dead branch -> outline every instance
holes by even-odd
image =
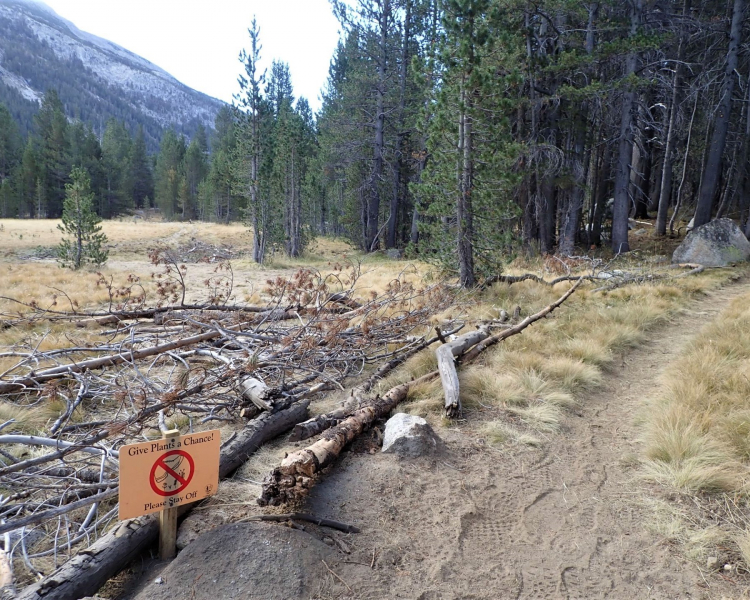
[[[411,387],[417,384],[432,380],[439,375],[440,371],[434,371],[418,379],[395,387],[382,398],[376,397],[336,426],[325,432],[322,438],[306,448],[288,455],[281,464],[264,478],[261,495],[257,503],[262,506],[283,504],[303,498],[315,484],[323,469],[333,463],[343,450],[354,438],[380,418],[384,418],[402,401],[406,398]],[[583,282],[584,278],[578,278],[575,284],[556,301],[518,324],[495,335],[487,337],[482,329],[475,333],[476,337],[465,336],[461,345],[462,349],[473,348],[463,355],[465,363],[472,360],[488,347],[521,332],[535,322],[545,317],[565,302]],[[471,340],[482,339],[477,343],[470,345]]]
[[[319,526],[331,528],[347,533],[359,533],[362,531],[355,526],[328,519],[316,517],[317,516],[301,513],[289,513],[291,514],[271,515],[258,515],[245,518],[240,521],[270,521],[275,522],[291,520],[297,520],[312,523]]]
[[[459,394],[459,381],[455,363],[456,358],[464,354],[467,350],[492,335],[488,327],[481,327],[476,331],[460,336],[455,340],[439,347],[436,351],[437,362],[445,397],[445,410],[447,418],[458,418],[461,413],[461,406]]]
[[[677,275],[670,275],[666,273],[655,273],[649,272],[641,273],[625,274],[622,278],[607,285],[592,290],[593,293],[612,291],[621,287],[632,284],[640,284],[678,279],[702,273],[706,268],[705,266],[692,263],[682,263],[680,264],[671,265],[666,269],[689,269],[688,271]]]
[[[407,352],[397,356],[385,363],[362,384],[352,390],[348,399],[342,406],[329,413],[319,415],[294,427],[289,441],[301,441],[313,437],[334,426],[350,415],[361,406],[364,401],[363,395],[370,391],[375,384],[391,371],[419,352],[447,336],[453,335],[463,328],[463,324],[444,333],[437,329],[438,335],[416,345]]]
[[[95,594],[102,585],[155,541],[158,535],[158,519],[152,515],[121,522],[86,550],[76,555],[40,581],[24,589],[18,596],[18,600],[73,600]],[[232,473],[265,442],[276,437],[306,416],[308,403],[302,402],[275,414],[265,413],[258,419],[252,422],[222,448],[220,462],[220,477],[225,478]],[[190,510],[191,506],[186,506],[182,514]]]
[[[571,288],[556,301],[535,314],[531,315],[516,325],[497,334],[489,337],[480,342],[465,354],[463,358],[464,362],[468,362],[474,359],[483,351],[490,346],[510,337],[518,334],[535,322],[545,317],[565,302],[576,290],[584,280],[582,276]]]
[[[117,482],[108,472],[120,446],[144,439],[181,421],[187,430],[214,421],[242,424],[241,416],[254,417],[259,403],[265,411],[250,423],[260,426],[269,419],[285,430],[307,417],[295,413],[293,422],[278,421],[293,406],[307,407],[300,401],[329,388],[342,389],[349,378],[359,378],[373,364],[376,372],[366,381],[366,388],[430,341],[424,335],[432,316],[456,302],[455,294],[443,284],[420,289],[396,278],[382,294],[356,295],[357,273],[322,275],[309,269],[268,283],[269,303],[264,307],[228,307],[221,289],[213,290],[209,306],[182,304],[184,275],[181,265],[172,282],[163,285],[158,307],[150,310],[142,299],[111,303],[110,310],[100,315],[75,312],[51,312],[37,307],[17,321],[28,332],[4,353],[19,362],[0,375],[0,393],[3,404],[33,416],[38,408],[55,407],[57,413],[44,424],[7,421],[0,440],[12,445],[0,449],[0,483],[5,495],[0,501],[0,516],[9,528],[22,529],[30,518],[43,536],[30,560],[56,552],[61,527],[78,533],[67,538],[68,553],[75,543],[100,537],[112,520],[111,501],[100,495]],[[70,321],[65,347],[48,349],[47,334],[29,324],[57,319]],[[235,469],[263,440],[237,435],[225,443]],[[25,446],[41,440],[51,449],[44,455],[24,458]],[[86,341],[78,340],[74,323],[89,318]],[[106,342],[90,344],[96,326]],[[122,556],[107,550],[97,564],[111,560],[108,556]],[[263,384],[254,384],[255,400],[247,388],[250,379]],[[64,525],[53,515],[63,509]],[[113,312],[118,326],[108,330]],[[134,530],[126,536],[141,539]]]

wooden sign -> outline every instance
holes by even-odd
[[[119,518],[123,520],[161,511],[199,500],[215,494],[218,489],[219,475],[220,435],[219,429],[182,436],[169,437],[149,442],[127,445],[119,448],[120,477]]]

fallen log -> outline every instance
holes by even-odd
[[[495,283],[506,283],[510,285],[530,280],[540,284],[552,287],[560,283],[568,281],[576,281],[582,278],[586,280],[595,281],[608,278],[606,273],[602,273],[597,275],[564,275],[551,280],[546,280],[536,274],[529,273],[518,276],[508,275],[500,275],[491,277],[487,279],[481,284],[480,289],[485,289]]]
[[[263,481],[262,492],[257,504],[262,506],[283,504],[300,498],[307,494],[316,482],[317,476],[321,471],[334,462],[346,445],[375,421],[386,416],[401,402],[407,397],[409,390],[413,385],[436,378],[439,372],[435,371],[416,380],[394,387],[383,398],[377,397],[339,424],[325,432],[322,438],[310,446],[287,456],[282,462],[281,466],[273,470]]]
[[[74,600],[95,594],[105,582],[133,560],[158,538],[158,518],[152,514],[144,517],[123,521],[87,549],[83,550],[40,581],[21,591],[17,598],[22,600]],[[290,406],[276,413],[265,413],[250,423],[233,438],[224,444],[221,451],[219,473],[221,478],[225,478],[239,467],[265,442],[278,436],[306,417],[309,401],[304,401]],[[186,505],[184,512],[188,512],[191,507]]]
[[[456,366],[456,358],[462,355],[470,348],[489,337],[491,333],[489,327],[482,327],[477,330],[459,337],[455,340],[445,344],[436,349],[437,362],[445,397],[445,410],[447,418],[458,418],[461,413],[461,407],[459,391],[459,381]]]
[[[323,470],[334,462],[344,448],[377,419],[385,417],[401,402],[406,398],[412,386],[435,379],[440,372],[436,370],[416,380],[394,387],[382,398],[377,397],[336,426],[327,431],[322,438],[306,448],[288,455],[281,464],[264,478],[261,495],[257,501],[260,506],[271,505],[275,506],[298,500],[308,494]],[[504,339],[520,333],[533,323],[543,318],[565,302],[585,280],[581,277],[571,288],[556,301],[512,327],[498,334],[486,337],[471,347],[467,344],[472,340],[469,336],[461,336],[467,339],[464,348],[472,347],[463,355],[465,363],[472,360],[488,347]]]
[[[405,362],[409,358],[438,341],[444,341],[446,336],[452,335],[463,329],[463,324],[447,332],[442,332],[437,327],[436,330],[438,335],[422,342],[403,354],[395,357],[383,365],[362,384],[353,389],[349,397],[342,406],[328,413],[319,415],[295,426],[290,437],[290,441],[300,441],[311,438],[336,425],[349,416],[362,405],[364,401],[363,394],[369,392],[375,384],[391,371]]]
[[[250,376],[241,376],[239,386],[241,395],[244,399],[249,401],[259,409],[268,411],[273,409],[273,402],[275,397],[279,397],[279,394],[274,395],[274,390],[261,381]]]

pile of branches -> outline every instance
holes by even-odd
[[[233,302],[231,265],[222,262],[205,282],[207,302],[187,304],[186,269],[168,250],[152,252],[156,295],[150,304],[143,283],[132,275],[124,287],[102,278],[99,282],[109,290],[110,305],[103,311],[82,311],[61,291],[50,307],[4,298],[24,307],[18,313],[1,315],[0,327],[24,330],[69,324],[69,332],[85,326],[89,340],[95,332],[102,341],[49,349],[42,338],[23,340],[0,354],[2,359],[16,362],[0,374],[0,411],[18,413],[0,426],[0,536],[4,536],[4,561],[22,561],[33,575],[41,576],[37,559],[53,556],[55,565],[75,552],[76,543],[92,544],[117,517],[118,449],[125,444],[154,439],[171,424],[189,432],[262,417],[326,389],[342,389],[346,380],[360,375],[372,364],[390,366],[376,371],[380,376],[433,341],[427,338],[430,318],[455,302],[455,292],[440,283],[419,290],[399,275],[383,292],[362,293],[360,266],[334,266],[331,275],[304,268],[290,277],[268,280],[264,305],[250,306]],[[46,423],[31,429],[28,415],[50,415]],[[67,311],[58,307],[67,301]]]

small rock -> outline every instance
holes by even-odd
[[[334,542],[332,538],[326,536],[322,538],[322,541],[329,546],[333,546],[334,544]]]
[[[382,452],[387,453],[394,453],[406,457],[416,457],[436,450],[441,441],[430,426],[423,418],[399,412],[387,421],[385,429]]]
[[[391,259],[396,260],[400,260],[403,256],[403,251],[399,249],[395,249],[391,248],[393,249],[387,249],[386,252],[386,256]]]
[[[726,564],[725,564],[723,568],[725,572],[726,571],[732,571],[733,567],[733,565],[728,563]]]
[[[715,556],[711,556],[707,558],[706,566],[708,569],[713,570],[717,568],[719,562],[717,557]]]
[[[162,585],[164,582],[163,578],[161,577],[157,577],[154,581],[154,583],[158,585]]]

